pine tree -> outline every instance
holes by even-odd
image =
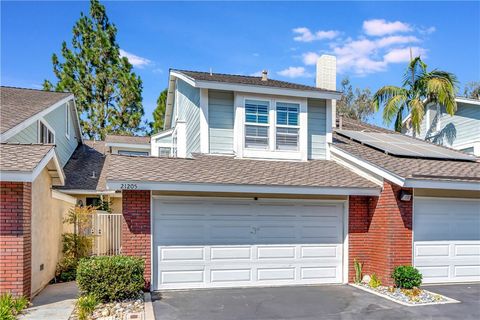
[[[80,121],[83,131],[89,138],[104,139],[105,135],[109,133],[132,135],[145,130],[141,125],[141,120],[144,113],[142,102],[142,81],[132,70],[133,68],[126,57],[121,57],[119,46],[116,40],[117,28],[109,20],[104,6],[97,0],[90,0],[90,15],[81,14],[80,18],[73,27],[73,36],[70,48],[64,40],[61,50],[62,61],[56,54],[52,54],[53,70],[58,82],[54,85],[49,80],[44,80],[44,90],[70,91],[75,95],[77,108],[80,115]]]
[[[164,124],[164,118],[165,114],[166,106],[167,93],[168,89],[164,89],[160,94],[157,100],[157,106],[153,113],[153,116],[154,120],[152,124],[152,134],[158,133],[158,132],[163,130]]]

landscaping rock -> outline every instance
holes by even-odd
[[[122,320],[126,319],[128,314],[143,314],[144,310],[144,305],[143,294],[139,294],[140,298],[114,302],[108,303],[102,303],[97,306],[93,312],[90,319],[95,320]],[[70,317],[69,320],[78,320],[77,312],[76,309]]]
[[[367,284],[362,283],[359,285],[364,287],[377,292],[381,294],[402,302],[410,304],[414,304],[439,303],[448,301],[448,299],[441,295],[432,293],[422,289],[413,289],[409,290],[396,288],[392,287],[380,286],[376,288],[373,288]]]

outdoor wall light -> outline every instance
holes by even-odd
[[[400,192],[400,200],[403,201],[407,202],[411,200],[412,196],[412,193],[410,191],[402,190]]]

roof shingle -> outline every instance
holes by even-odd
[[[106,135],[105,139],[105,143],[117,143],[138,144],[150,144],[150,137],[148,136],[137,136],[117,135]]]
[[[109,155],[107,180],[122,181],[142,181],[188,183],[205,183],[230,184],[280,186],[328,187],[349,188],[375,188],[379,186],[361,177],[333,161],[315,160],[304,162],[280,161],[237,159],[227,156],[197,155],[192,159],[148,157],[138,157],[118,155]]]
[[[262,81],[262,77],[239,75],[230,74],[214,73],[194,71],[182,70],[171,70],[176,71],[196,80],[203,81],[207,81],[227,83],[231,83],[247,85],[251,85],[269,87],[298,90],[309,91],[329,92],[336,93],[341,93],[334,90],[330,90],[321,88],[294,83],[283,81],[271,79],[265,80],[267,81]]]
[[[31,89],[8,87],[1,86],[0,89],[0,133],[3,133],[28,119],[59,101],[73,94],[70,93],[54,92]]]
[[[15,171],[30,172],[34,170],[50,150],[54,148],[54,145],[32,144],[0,144],[0,171]]]

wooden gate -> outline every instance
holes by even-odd
[[[93,255],[102,256],[119,255],[121,250],[121,236],[122,214],[113,214],[103,211],[97,211],[97,213],[93,215],[92,223],[93,247]]]

